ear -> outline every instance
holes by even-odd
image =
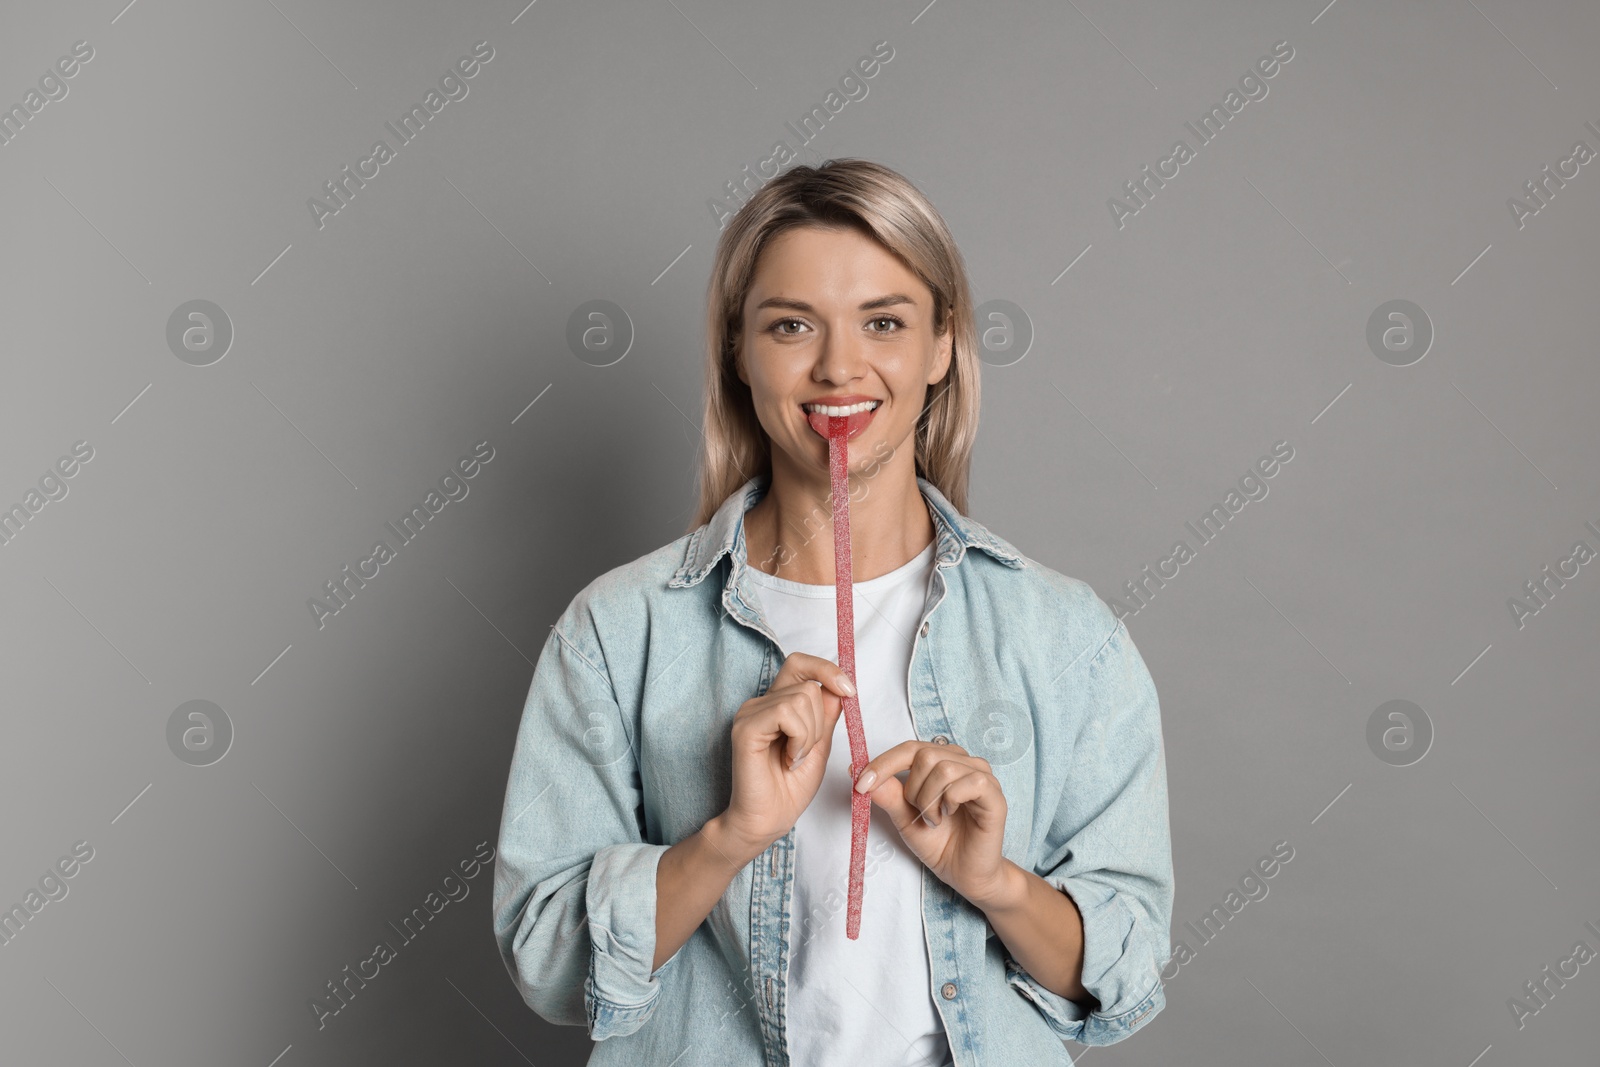
[[[934,385],[945,378],[953,361],[953,335],[951,327],[954,315],[948,315],[944,330],[935,337],[936,353],[927,381],[929,385]]]

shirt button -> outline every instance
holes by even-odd
[[[957,993],[957,985],[953,982],[945,982],[941,989],[942,996],[946,999],[953,999]]]
[[[943,734],[937,734],[932,739],[932,743],[941,745],[948,744],[949,740],[947,736]]]
[[[928,635],[929,629],[929,624],[925,621],[922,625],[920,630],[920,634],[924,637]]]

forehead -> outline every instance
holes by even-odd
[[[931,292],[897,256],[869,236],[855,230],[809,226],[790,229],[769,240],[758,259],[746,301],[747,309],[772,297],[779,296],[821,307],[827,304],[855,305],[891,292],[905,293],[923,308],[931,308]]]

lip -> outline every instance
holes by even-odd
[[[830,406],[843,406],[876,400],[880,401],[877,408],[843,417],[805,411],[802,405],[802,411],[813,430],[824,439],[828,439],[831,424],[837,421],[846,424],[845,440],[848,441],[860,436],[883,406],[882,398],[856,394],[840,397],[831,396],[815,398],[802,403],[818,403]]]
[[[801,403],[817,403],[832,406],[846,406],[857,403],[879,400],[883,398],[861,394],[850,394],[848,395],[834,395],[811,398]]]

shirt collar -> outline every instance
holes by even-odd
[[[669,587],[678,588],[695,585],[705,577],[724,555],[732,553],[736,545],[743,551],[743,514],[764,496],[770,485],[770,476],[763,474],[751,478],[723,502],[709,521],[694,532],[687,545],[683,564],[668,583]],[[979,548],[1005,565],[1018,569],[1026,566],[1024,559],[980,524],[960,513],[933,484],[919,475],[916,480],[935,522],[936,564],[942,567],[961,561],[969,548]]]

